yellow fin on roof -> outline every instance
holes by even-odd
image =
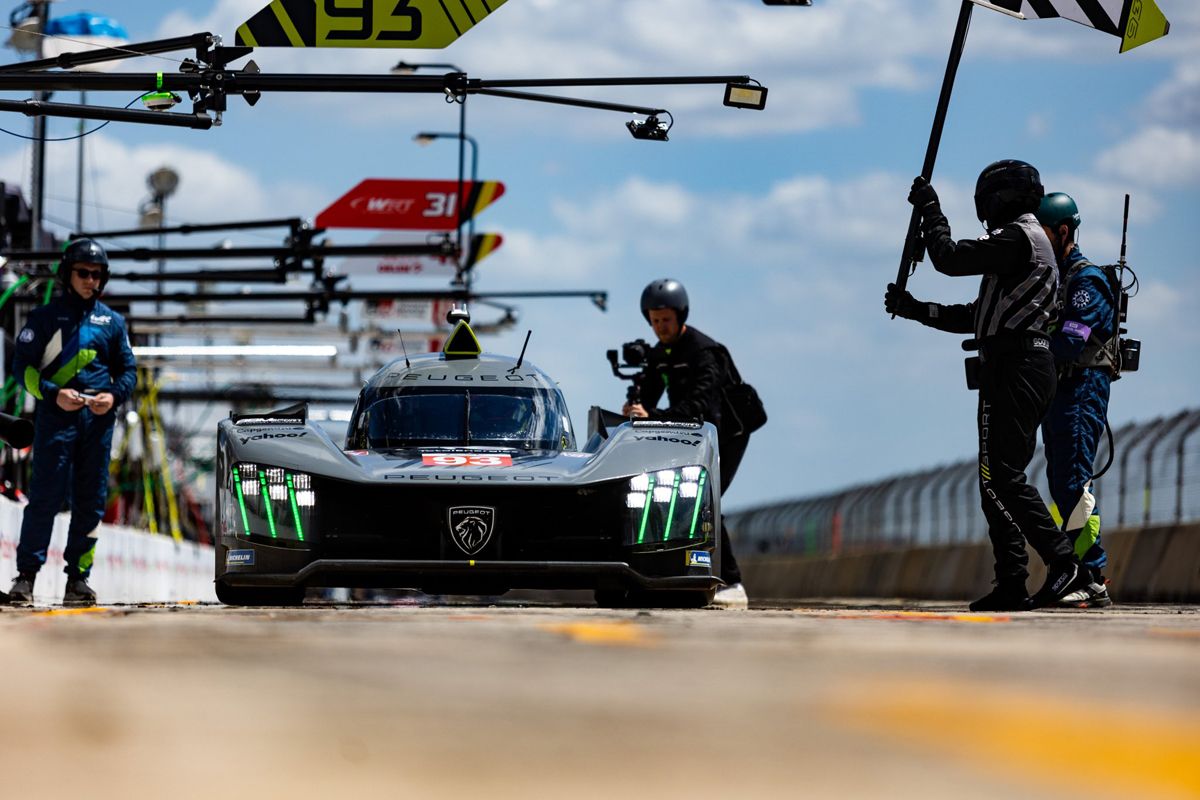
[[[466,320],[460,320],[446,341],[443,347],[443,354],[447,359],[468,358],[476,358],[481,354],[482,348],[474,332]]]

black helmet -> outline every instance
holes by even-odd
[[[69,286],[69,272],[77,264],[93,264],[101,267],[103,274],[98,288],[101,292],[109,279],[109,264],[106,252],[100,244],[91,239],[84,238],[71,241],[64,250],[60,262],[58,275],[64,285]]]
[[[1026,162],[1010,159],[993,162],[980,173],[975,191],[975,202],[978,219],[992,228],[1011,222],[1023,214],[1037,212],[1044,190],[1037,169]]]
[[[1076,202],[1069,195],[1059,192],[1054,192],[1046,195],[1041,201],[1036,216],[1041,224],[1055,230],[1061,225],[1067,225],[1070,233],[1074,233],[1082,222]]]
[[[672,279],[661,279],[652,282],[645,288],[641,296],[640,306],[644,317],[649,322],[649,310],[670,308],[676,311],[679,324],[684,324],[688,315],[689,302],[686,290],[680,282]]]

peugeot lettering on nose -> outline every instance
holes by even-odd
[[[472,556],[481,551],[490,541],[494,528],[496,512],[494,507],[472,506],[458,506],[448,508],[448,521],[451,538],[455,544],[465,555]]]

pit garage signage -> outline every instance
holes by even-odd
[[[235,41],[238,46],[263,47],[336,47],[441,49],[447,47],[504,4],[508,0],[274,0],[238,28]]]
[[[458,227],[458,180],[366,179],[319,214],[314,224],[321,228],[358,228],[387,230],[451,231]],[[505,185],[497,181],[472,182],[467,181],[462,184],[470,219],[504,195]]]
[[[341,261],[331,270],[336,274],[345,276],[428,277],[456,277],[459,268],[456,258],[437,255],[394,255],[350,257]],[[475,234],[465,268],[471,268],[499,248],[503,242],[501,234]],[[422,244],[428,241],[423,237],[409,233],[389,232],[379,235],[371,241],[371,245],[396,244]]]
[[[391,299],[363,301],[362,317],[365,322],[387,323],[392,329],[398,324],[418,324],[435,328],[448,327],[446,320],[447,313],[454,307],[454,300],[408,300]]]

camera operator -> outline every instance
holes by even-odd
[[[1054,251],[1035,215],[1044,191],[1037,169],[1021,160],[1001,160],[986,167],[977,180],[975,195],[976,214],[988,232],[977,240],[954,241],[934,188],[922,177],[915,178],[908,199],[922,214],[922,232],[936,271],[952,276],[982,276],[978,299],[964,306],[919,302],[891,283],[884,298],[886,311],[951,333],[974,333],[980,351],[978,381],[979,397],[977,414],[981,502],[995,558],[995,589],[969,606],[974,611],[1016,611],[1049,605],[1061,599],[1077,576],[1080,565],[1065,534],[1054,523],[1037,489],[1027,483],[1025,473],[1036,448],[1036,432],[1054,396],[1056,376],[1048,329],[1056,317],[1056,260]],[[1026,540],[1048,566],[1045,584],[1031,599],[1028,593]]]
[[[647,354],[645,370],[639,382],[640,400],[627,402],[621,412],[630,417],[682,421],[699,421],[712,423],[718,431],[722,496],[732,482],[749,441],[749,433],[729,431],[722,423],[722,390],[732,379],[727,351],[717,342],[686,323],[690,306],[686,290],[677,280],[665,279],[652,282],[642,291],[641,312],[653,329],[659,342]],[[730,608],[747,608],[749,603],[723,518],[721,524],[721,578],[727,586],[716,594],[714,605]],[[665,391],[669,402],[667,409],[655,408]]]

